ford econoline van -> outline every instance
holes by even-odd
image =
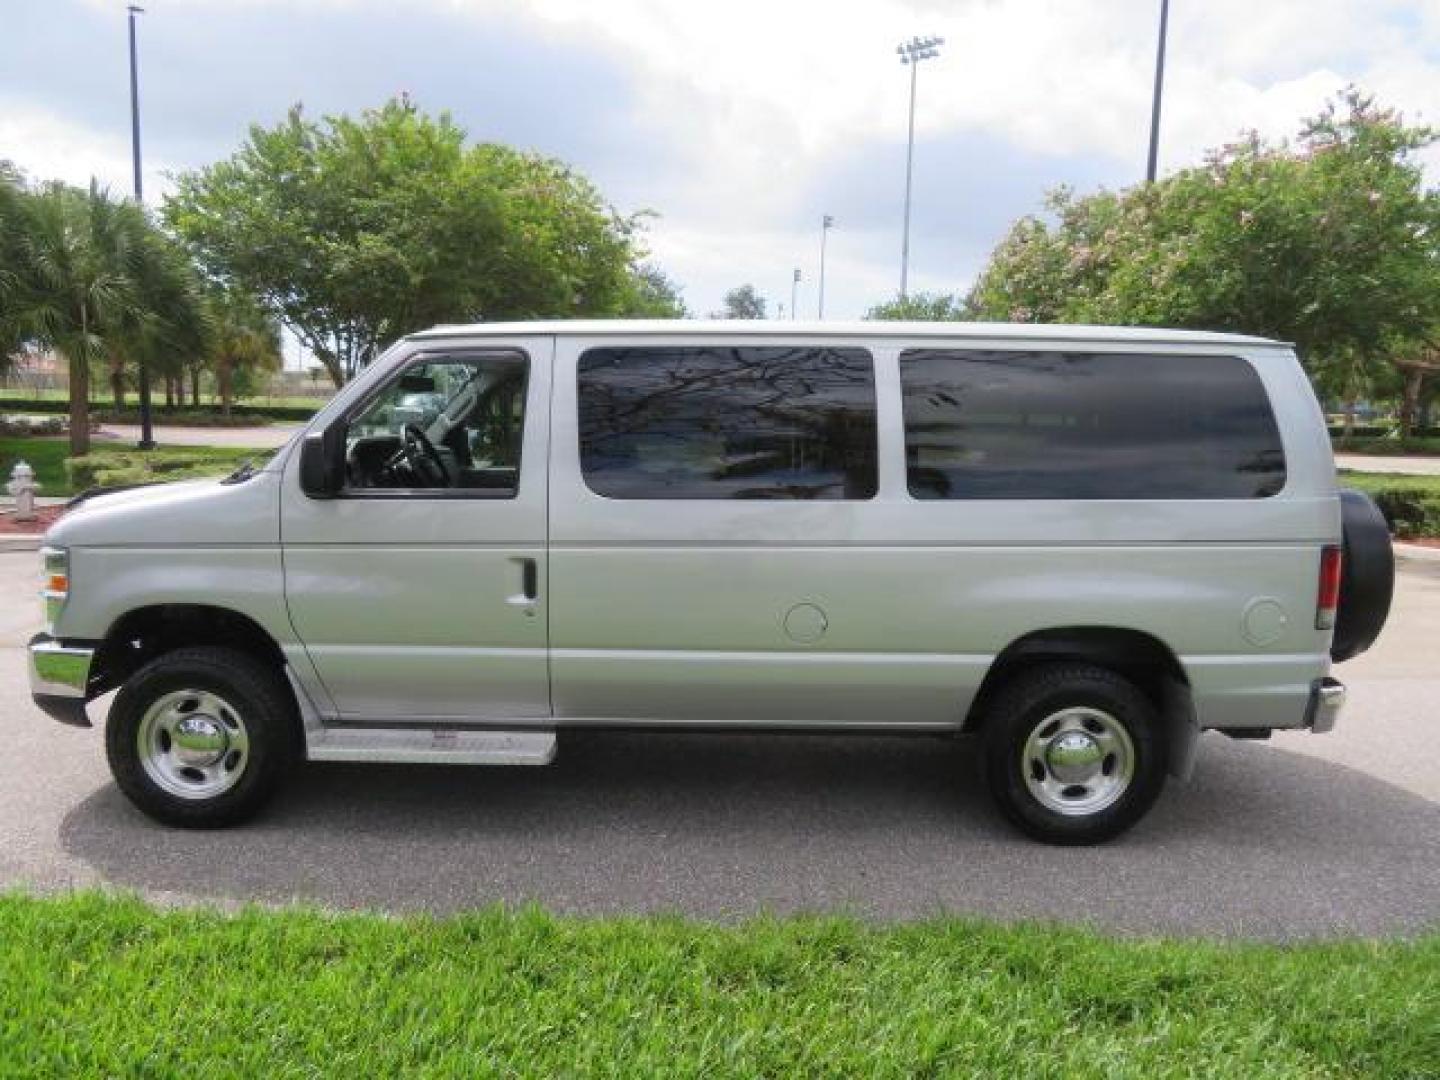
[[[612,322],[443,326],[402,339],[336,396],[284,449],[226,478],[82,495],[45,541],[47,628],[30,646],[34,700],[58,720],[88,725],[86,702],[117,687],[104,734],[116,783],[141,810],[168,824],[211,827],[251,816],[298,761],[546,764],[569,728],[942,735],[980,739],[994,799],[1018,828],[1044,841],[1085,844],[1117,835],[1145,814],[1169,775],[1187,776],[1202,731],[1256,739],[1278,729],[1329,730],[1345,693],[1330,669],[1375,641],[1387,614],[1394,570],[1385,523],[1366,497],[1339,491],[1322,412],[1291,347],[1261,338],[1166,330],[984,324]]]

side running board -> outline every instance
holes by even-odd
[[[471,730],[415,728],[386,728],[328,726],[306,730],[307,758],[313,761],[347,762],[545,765],[555,759],[556,737],[553,730]]]

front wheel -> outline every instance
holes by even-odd
[[[212,827],[236,823],[253,815],[272,795],[299,754],[294,700],[277,674],[247,654],[229,648],[178,649],[149,662],[127,680],[115,698],[106,725],[106,752],[116,784],[140,810],[162,823],[185,827]]]
[[[986,759],[989,788],[1001,811],[1025,833],[1044,842],[1069,845],[1098,843],[1124,832],[1143,816],[1161,792],[1165,778],[1165,749],[1159,715],[1151,700],[1130,681],[1104,668],[1083,664],[1055,664],[1027,672],[1004,687],[991,704],[985,721]]]

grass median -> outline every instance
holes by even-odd
[[[831,1075],[1236,1076],[1432,1076],[1440,1057],[1440,940],[1276,946],[1116,940],[1077,930],[946,921],[878,928],[842,919],[764,919],[729,928],[664,918],[587,920],[493,910],[446,919],[327,914],[314,911],[156,911],[135,900],[87,894],[60,899],[0,898],[0,1075],[391,1075],[421,1071],[447,1075]]]

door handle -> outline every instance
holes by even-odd
[[[525,614],[533,614],[533,607],[538,598],[538,565],[534,558],[521,557],[510,560],[520,567],[521,589],[520,593],[507,597],[506,604],[527,609]]]

